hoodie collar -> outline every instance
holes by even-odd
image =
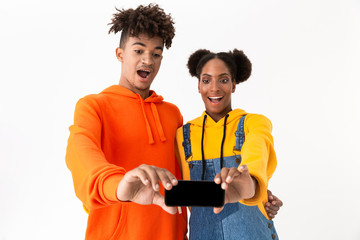
[[[205,124],[206,127],[214,127],[219,126],[217,127],[222,127],[224,126],[224,122],[225,116],[222,118],[217,122],[216,122],[204,111],[202,115],[199,117],[191,121],[189,121],[189,123],[202,127],[203,125],[204,114],[205,115],[207,115],[207,118]],[[244,110],[240,109],[234,109],[228,113],[229,115],[226,125],[232,122],[233,121],[237,120],[242,116],[246,114],[246,113]]]
[[[150,96],[144,100],[143,100],[141,96],[122,86],[118,85],[113,85],[109,87],[102,91],[102,93],[114,94],[121,95],[128,98],[136,101],[137,103],[140,99],[144,102],[148,102],[159,103],[163,101],[163,97],[161,95],[157,95],[155,91],[151,90],[149,91]]]

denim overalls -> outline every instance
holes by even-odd
[[[213,207],[191,207],[191,212],[189,225],[190,227],[190,240],[233,240],[237,239],[254,240],[267,240],[278,239],[278,237],[272,220],[268,220],[261,212],[257,206],[247,206],[238,202],[226,204],[223,210],[218,214],[213,214]],[[226,157],[223,158],[223,167],[238,167],[241,161],[241,155],[235,154],[235,151],[240,152],[245,139],[244,128],[245,115],[240,120],[237,129],[235,133],[236,137],[236,141],[234,149],[234,156]],[[204,180],[213,180],[216,174],[220,172],[220,158],[210,159],[205,160],[205,165]],[[203,165],[202,161],[192,161],[188,161],[191,180],[201,180],[202,177]],[[193,154],[191,153],[190,130],[190,124],[183,125],[183,136],[184,140],[183,144],[186,159]]]

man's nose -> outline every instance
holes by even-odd
[[[154,63],[152,54],[148,53],[144,53],[142,57],[142,63],[146,65],[152,65]]]

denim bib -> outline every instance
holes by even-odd
[[[257,206],[248,206],[238,203],[230,203],[226,204],[223,210],[218,214],[213,213],[213,207],[191,207],[190,222],[189,221],[190,230],[189,234],[190,240],[235,240],[239,239],[250,240],[269,240],[278,239],[278,237],[272,220],[268,220],[261,212]],[[220,172],[220,158],[210,159],[205,160],[205,165],[204,180],[213,180],[216,174]],[[240,120],[237,129],[235,133],[236,137],[236,142],[234,147],[234,151],[240,151],[245,140],[244,127],[245,115]],[[188,161],[190,172],[190,176],[191,180],[201,180],[203,168],[203,161],[192,161]],[[184,140],[183,145],[186,159],[192,155],[191,151],[190,132],[190,124],[183,125],[183,132]],[[241,155],[233,154],[235,156],[223,157],[223,167],[238,167],[241,161]]]

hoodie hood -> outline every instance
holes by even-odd
[[[207,115],[207,120],[206,118],[205,126],[206,128],[210,127],[214,127],[218,126],[219,127],[223,127],[224,125],[225,116],[217,122],[216,122],[204,111],[202,115],[199,117],[188,122],[195,125],[199,127],[202,127],[203,125],[203,120],[205,115]],[[227,125],[234,121],[236,121],[240,119],[243,115],[247,114],[244,110],[240,109],[234,109],[228,113],[229,117],[227,119],[226,123]]]
[[[156,105],[163,102],[163,98],[161,95],[157,95],[154,90],[150,90],[150,96],[144,100],[140,95],[135,93],[128,89],[119,85],[113,85],[100,92],[106,94],[113,94],[120,95],[124,97],[128,98],[129,101],[140,103],[144,119],[144,122],[146,126],[149,142],[149,144],[154,144],[154,140],[151,127],[148,120],[145,109],[145,104],[150,104],[152,113],[155,120],[156,128],[162,142],[166,141],[166,139],[160,119]]]
[[[135,93],[128,89],[119,85],[113,85],[103,90],[101,93],[110,94],[117,94],[129,98],[129,100],[133,100],[139,103],[140,99],[144,102],[148,102],[157,103],[163,102],[163,98],[161,95],[157,95],[155,91],[151,90],[150,91],[150,96],[144,100],[142,99],[140,95]]]

